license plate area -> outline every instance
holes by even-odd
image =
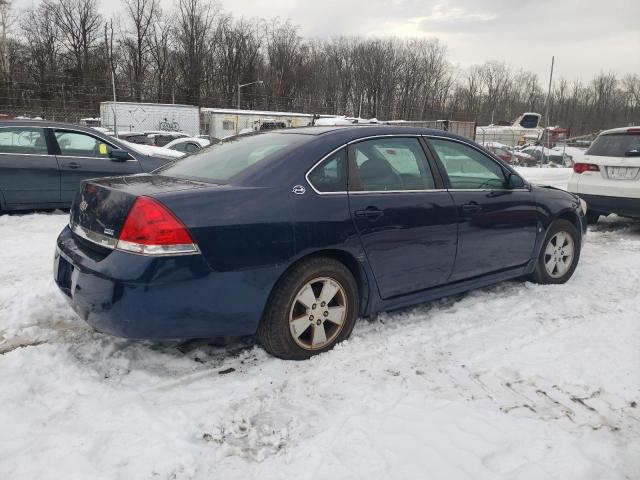
[[[607,166],[607,175],[609,179],[614,180],[633,180],[637,177],[639,169],[638,167],[615,167]]]

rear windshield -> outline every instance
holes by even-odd
[[[205,148],[157,172],[162,175],[189,178],[218,183],[225,183],[255,165],[289,151],[304,142],[304,135],[268,133],[236,137]]]
[[[634,150],[640,150],[640,133],[619,133],[615,134],[608,134],[597,137],[589,149],[587,150],[586,155],[599,156],[624,157],[626,152]]]

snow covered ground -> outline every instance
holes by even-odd
[[[51,267],[55,238],[68,219],[63,213],[0,216],[0,264],[4,267],[0,289],[0,479],[294,479],[559,479],[640,479],[640,223],[614,217],[590,229],[579,267],[569,284],[545,287],[526,282],[510,282],[403,311],[358,322],[351,339],[330,352],[305,362],[285,362],[270,357],[259,347],[230,346],[226,349],[204,345],[184,354],[169,344],[127,341],[95,333],[73,315],[51,281]],[[566,185],[567,169],[518,169],[528,180]]]

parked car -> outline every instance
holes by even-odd
[[[484,142],[483,145],[485,149],[491,152],[499,158],[507,163],[512,164],[516,164],[515,157],[507,145],[502,144],[497,142]]]
[[[0,122],[0,211],[20,210],[40,208],[69,208],[82,180],[89,178],[149,172],[173,160],[159,155],[143,155],[118,140],[89,127],[42,121],[11,121]]]
[[[572,194],[557,189],[530,185],[511,168],[470,140],[442,131],[394,126],[288,128],[231,139],[195,153],[152,174],[84,181],[71,210],[70,221],[58,237],[53,277],[75,311],[98,331],[130,338],[168,339],[252,335],[272,354],[286,359],[304,359],[329,349],[349,336],[357,318],[408,306],[525,275],[539,283],[565,283],[577,267],[585,227],[585,204]]]
[[[150,140],[147,135],[143,132],[122,132],[124,133],[119,132],[117,136],[118,139],[126,141],[132,143],[144,145],[150,145]],[[113,133],[112,136],[116,136]]]
[[[589,203],[589,210],[587,217],[590,223],[596,223],[601,215],[606,215],[614,213],[622,216],[640,218],[640,126],[636,127],[620,128],[604,131],[595,139],[581,161],[573,164],[573,172],[568,185],[568,190],[578,195]]]
[[[196,137],[202,139],[207,140],[212,144],[218,143],[222,140],[218,138],[210,135],[205,134],[201,134]]]
[[[189,154],[200,150],[205,147],[210,145],[211,141],[196,137],[186,137],[173,140],[164,146],[165,148],[182,152]]]
[[[172,141],[178,139],[183,138],[187,138],[190,136],[184,133],[178,132],[172,132],[166,131],[168,132],[144,132],[148,138],[148,144],[160,147],[163,147]]]
[[[571,156],[565,153],[545,147],[539,146],[528,146],[520,150],[521,153],[527,154],[535,158],[537,163],[541,163],[543,165],[548,165],[554,167],[571,167],[573,163]]]
[[[486,142],[482,144],[486,149],[502,160],[512,165],[529,166],[535,166],[538,164],[538,160],[533,156],[523,152],[513,149],[509,146],[496,142]]]

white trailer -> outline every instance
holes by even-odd
[[[196,137],[200,132],[200,115],[198,106],[185,105],[124,102],[115,102],[109,101],[100,103],[101,126],[115,131],[115,122],[117,121],[117,133],[155,131],[170,131],[183,132]]]
[[[312,121],[313,115],[300,113],[269,111],[241,110],[213,108],[201,108],[201,133],[209,135],[213,137],[220,138],[238,134],[244,131],[277,128],[299,127],[309,125]]]

